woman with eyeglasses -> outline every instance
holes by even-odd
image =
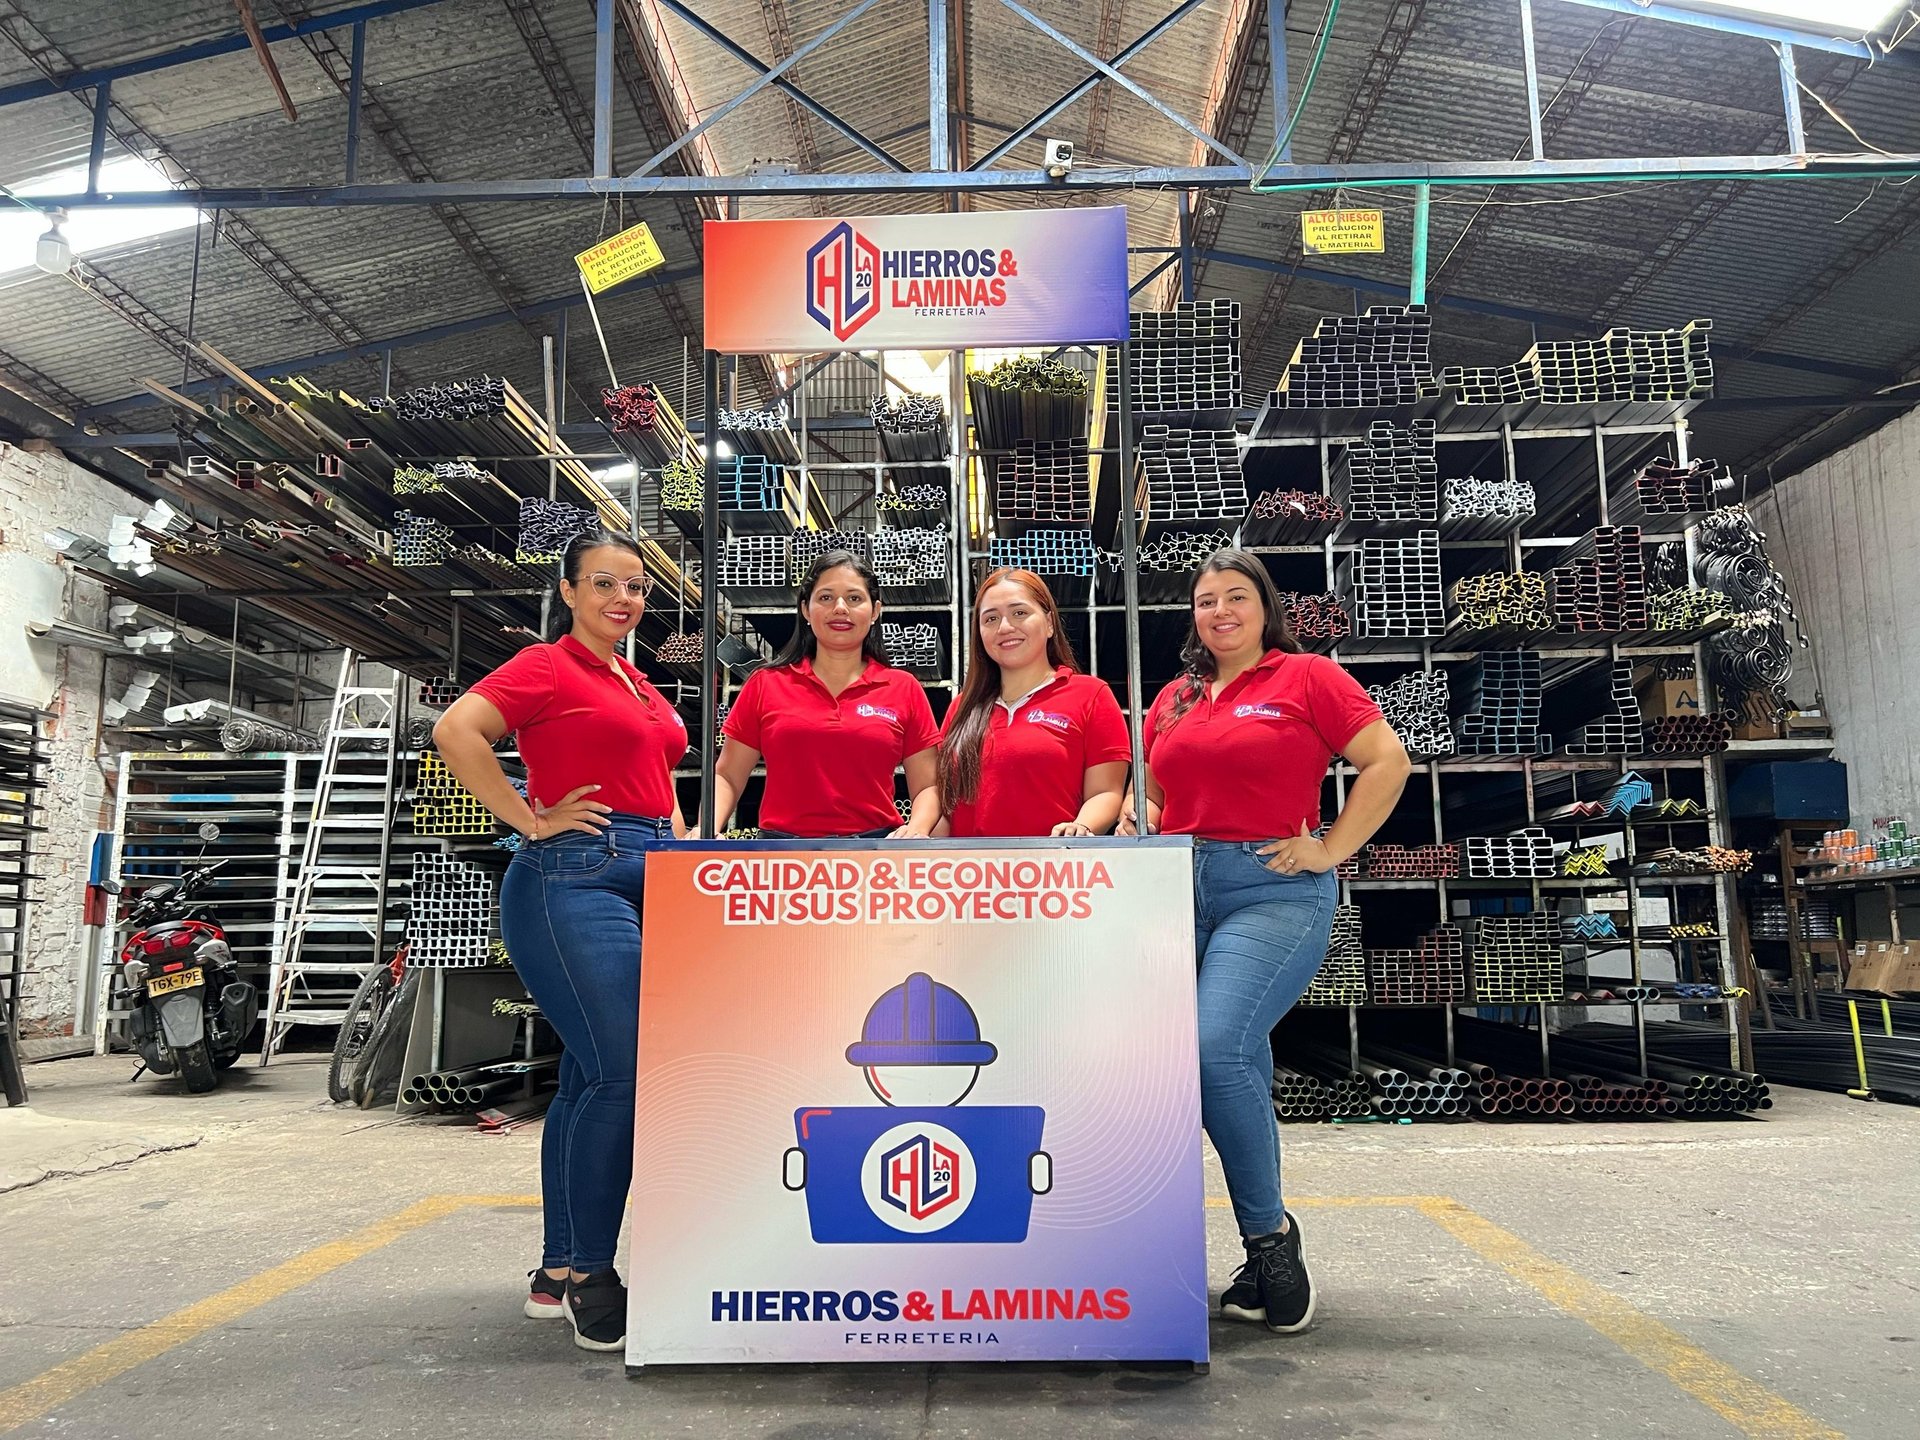
[[[1220,1160],[1247,1257],[1220,1300],[1223,1313],[1283,1333],[1298,1333],[1311,1323],[1316,1303],[1298,1221],[1281,1199],[1279,1140],[1269,1094],[1274,1061],[1269,1034],[1304,992],[1325,959],[1337,897],[1336,865],[1359,850],[1394,810],[1411,768],[1402,743],[1366,690],[1335,660],[1301,651],[1290,630],[1276,588],[1260,558],[1242,549],[1214,552],[1192,578],[1190,633],[1181,653],[1186,672],[1159,692],[1143,725],[1146,796],[1126,796],[1120,827],[1194,836],[1193,889],[1202,1119]],[[1324,838],[1316,838],[1324,778],[1334,755],[1343,755],[1357,770],[1344,804]]]
[[[1131,747],[1126,723],[1111,689],[1103,681],[1080,672],[1049,588],[1041,577],[1025,569],[1001,568],[987,575],[976,598],[966,684],[946,717],[937,763],[945,824],[951,836],[1085,836],[1107,833],[1118,818]]]
[[[869,565],[849,551],[824,552],[805,573],[796,597],[799,622],[793,638],[771,665],[750,675],[722,725],[725,742],[716,766],[714,834],[731,817],[754,767],[765,760],[766,776],[759,812],[759,830],[765,838],[927,838],[939,818],[934,762],[938,733],[924,690],[911,673],[889,666],[877,627],[882,608],[878,579]],[[894,773],[904,768],[912,811],[903,824],[895,807]]]
[[[564,551],[552,643],[529,645],[458,698],[435,726],[434,739],[449,770],[492,814],[525,837],[501,886],[501,926],[513,965],[565,1046],[555,1097],[545,1115],[541,1161],[545,1235],[542,1265],[532,1273],[523,1312],[532,1318],[566,1317],[580,1348],[608,1352],[624,1346],[628,1297],[613,1264],[630,1183],[633,1148],[641,909],[647,844],[685,833],[671,774],[688,750],[688,731],[670,703],[618,651],[640,620],[650,584],[637,543],[625,535],[597,531],[574,537]],[[512,731],[527,769],[527,797],[522,797],[502,769],[492,747]]]

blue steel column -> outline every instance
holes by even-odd
[[[103,83],[96,89],[89,154],[87,187],[89,195],[98,193],[100,171],[103,163],[109,113],[111,83]]]
[[[1119,344],[1119,457],[1120,527],[1125,609],[1125,630],[1128,671],[1128,721],[1132,750],[1131,774],[1138,834],[1146,834],[1147,801],[1143,744],[1143,695],[1140,671],[1140,609],[1133,462],[1131,347],[1130,339]],[[1097,607],[1093,624],[1098,625]]]
[[[1274,106],[1275,141],[1278,146],[1285,135],[1289,111],[1289,86],[1287,70],[1287,50],[1285,36],[1285,0],[1267,0],[1270,67]],[[1290,140],[1280,147],[1279,163],[1292,164],[1292,152]]]
[[[593,164],[595,178],[612,178],[612,94],[614,63],[615,0],[598,0],[596,12]]]
[[[345,184],[352,185],[357,183],[358,163],[366,40],[365,21],[354,23],[351,42],[345,170]]]
[[[708,838],[718,835],[723,818],[714,814],[718,680],[717,647],[719,641],[717,536],[719,523],[717,459],[719,400],[719,353],[711,349],[704,350],[704,395],[702,437],[705,448],[705,474],[700,541],[701,559],[702,651],[700,821]]]

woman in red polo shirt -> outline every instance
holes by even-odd
[[[1337,894],[1335,866],[1366,843],[1396,805],[1411,767],[1401,742],[1364,689],[1332,659],[1300,652],[1289,631],[1273,584],[1258,556],[1228,548],[1214,553],[1192,581],[1192,630],[1182,656],[1188,671],[1157,695],[1144,726],[1148,829],[1195,837],[1194,893],[1203,1121],[1220,1157],[1248,1257],[1222,1298],[1222,1312],[1287,1334],[1307,1328],[1315,1298],[1296,1219],[1282,1204],[1279,1145],[1271,1099],[1271,1029],[1298,1000],[1325,958]],[[1323,840],[1316,837],[1322,781],[1333,755],[1343,754],[1358,770],[1341,811]],[[1127,797],[1121,829],[1134,829],[1133,797]]]
[[[758,826],[766,838],[927,838],[938,819],[934,748],[939,736],[923,688],[910,673],[888,666],[877,626],[882,607],[877,577],[866,563],[848,551],[828,551],[811,565],[797,593],[799,624],[792,640],[771,665],[750,675],[722,725],[725,743],[716,768],[715,815],[725,824],[755,766],[765,759],[766,776]],[[894,771],[903,765],[912,802],[910,818],[902,825],[894,801]]]
[[[1118,817],[1131,746],[1124,718],[1110,688],[1099,679],[1080,673],[1048,586],[1031,571],[1002,568],[987,575],[976,598],[966,685],[946,717],[939,754],[940,791],[948,832],[954,836],[1081,836],[1107,833]]]
[[[434,727],[435,742],[451,773],[498,818],[527,838],[510,863],[501,891],[501,930],[516,970],[565,1045],[555,1096],[546,1114],[541,1147],[545,1250],[523,1309],[528,1316],[569,1318],[577,1346],[604,1351],[622,1348],[626,1322],[626,1293],[613,1264],[632,1173],[641,900],[647,845],[684,832],[670,773],[689,748],[686,726],[665,698],[617,650],[641,619],[650,582],[634,539],[601,531],[575,537],[564,550],[554,643],[529,645],[458,698]],[[492,750],[511,731],[527,766],[527,799],[518,794]]]

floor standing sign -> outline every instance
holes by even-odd
[[[789,842],[664,847],[649,856],[644,926],[630,1272],[629,1366],[729,1362],[1121,1359],[1206,1361],[1208,1324],[1188,843],[1182,839],[925,843]]]

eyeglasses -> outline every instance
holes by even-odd
[[[648,595],[654,590],[655,580],[653,576],[645,574],[623,581],[608,572],[596,572],[588,577],[595,594],[603,598],[613,596],[618,589],[623,588],[629,597],[639,599]]]

